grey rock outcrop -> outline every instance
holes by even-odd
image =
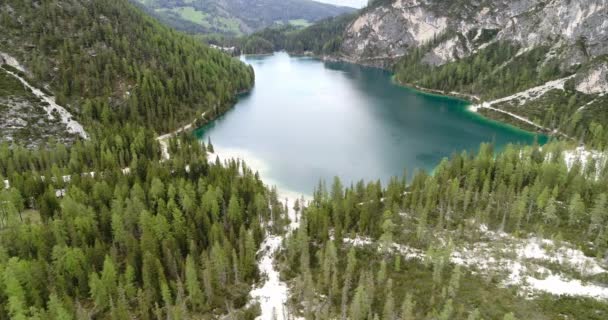
[[[344,33],[344,39],[341,52],[349,60],[364,63],[371,61],[393,60],[404,55],[413,48],[427,44],[431,47],[424,61],[434,65],[439,65],[472,54],[495,41],[512,41],[521,45],[523,51],[542,45],[550,46],[553,55],[559,59],[564,68],[583,63],[598,56],[608,53],[608,0],[473,0],[467,3],[435,0],[396,0],[391,3],[368,9],[352,22]]]

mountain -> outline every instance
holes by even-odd
[[[338,6],[307,0],[175,0],[133,0],[143,6],[153,15],[176,29],[193,33],[221,34],[235,36],[245,34],[274,25],[283,25],[306,26],[321,19],[355,11],[354,8]]]
[[[366,64],[394,66],[397,80],[403,83],[444,92],[457,92],[475,96],[472,100],[478,104],[477,110],[493,117],[504,119],[521,126],[597,142],[605,141],[606,133],[601,127],[608,121],[608,113],[603,106],[607,103],[608,77],[608,0],[571,1],[567,0],[472,1],[398,0],[394,1],[378,1],[353,21],[344,32],[339,55],[344,59]]]
[[[439,65],[472,55],[494,42],[505,41],[515,42],[522,47],[522,53],[537,47],[548,46],[552,55],[561,62],[565,68],[584,63],[588,60],[608,52],[608,31],[605,24],[608,2],[603,0],[570,1],[564,0],[471,1],[397,0],[395,1],[376,1],[376,6],[367,10],[356,19],[345,31],[343,52],[358,61],[403,56],[413,48],[433,43],[429,51],[425,53],[424,62],[434,65]]]
[[[552,1],[513,19],[544,20],[554,5],[563,4],[552,26],[578,20],[585,28],[565,28],[585,37],[561,35],[539,43],[504,35],[516,28],[512,26],[496,31],[420,31],[424,25],[406,26],[414,20],[439,26],[457,23],[429,11],[415,20],[411,16],[421,8],[451,15],[470,4],[510,6],[506,2],[477,0],[443,1],[409,2],[408,10],[388,0],[378,0],[362,13],[327,19],[300,31],[287,27],[266,30],[243,39],[250,49],[281,49],[391,68],[401,83],[495,100],[477,108],[523,113],[540,109],[551,124],[592,135],[587,146],[574,149],[570,138],[540,146],[507,146],[499,152],[490,144],[482,144],[477,152],[461,151],[444,160],[430,173],[423,171],[390,180],[386,186],[379,181],[343,184],[336,176],[330,186],[321,181],[311,197],[300,200],[266,187],[254,170],[237,159],[221,161],[212,144],[183,131],[214,118],[233,105],[235,94],[251,89],[254,79],[253,70],[239,61],[158,23],[126,0],[3,0],[0,4],[0,202],[0,319],[26,320],[121,319],[350,319],[471,319],[608,319],[608,154],[589,147],[605,148],[604,93],[606,72],[603,36],[606,18],[587,18],[606,11],[600,2],[585,1],[586,9],[577,11],[577,2]],[[525,29],[541,39],[541,24]],[[399,19],[390,33],[383,25]],[[420,39],[399,28],[425,34]],[[553,123],[561,114],[575,118]]]
[[[207,154],[207,146],[189,135],[166,134],[161,140],[158,135],[214,118],[233,105],[236,93],[248,90],[253,86],[253,70],[238,60],[158,23],[126,0],[4,0],[0,2],[0,136],[0,319],[64,319],[216,319],[226,315],[234,319],[254,319],[257,304],[246,305],[251,287],[259,280],[256,257],[267,224],[278,231],[283,224],[283,206],[252,171],[234,162],[225,166]]]
[[[319,56],[390,69],[395,72],[396,80],[400,83],[428,91],[463,97],[478,105],[471,108],[487,116],[511,123],[521,127],[596,143],[599,148],[608,137],[608,131],[604,128],[608,120],[608,112],[604,107],[608,101],[608,0],[522,0],[512,1],[490,0],[473,1],[407,0],[376,0],[356,15],[327,20],[295,33],[290,31],[270,37],[262,33],[255,36],[273,43],[274,47],[294,52],[313,52]]]
[[[0,4],[0,21],[3,31],[0,35],[0,49],[4,67],[3,78],[26,83],[36,90],[44,91],[34,97],[29,93],[17,92],[6,98],[0,98],[1,104],[15,115],[18,109],[27,110],[24,100],[38,105],[36,100],[45,99],[45,105],[58,105],[46,111],[51,119],[53,110],[66,114],[62,119],[65,125],[77,125],[71,121],[75,118],[90,131],[111,129],[122,124],[135,124],[161,132],[172,130],[208,111],[207,118],[218,114],[232,105],[235,93],[248,89],[253,83],[253,71],[241,62],[158,23],[125,0],[82,1],[78,0],[59,0],[39,2],[27,2],[11,0]],[[45,122],[38,118],[26,119],[29,113],[20,112],[24,116],[4,120],[3,127],[16,123],[26,127],[38,127],[41,137],[46,129]],[[16,75],[9,78],[4,74],[10,70]]]

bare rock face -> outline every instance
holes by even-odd
[[[358,17],[346,30],[342,50],[345,54],[354,60],[363,61],[369,59],[392,59],[404,56],[411,47],[420,46],[445,32],[448,28],[449,19],[441,14],[433,12],[416,0],[397,0],[390,6],[381,6],[367,12]]]
[[[372,61],[393,60],[404,55],[413,48],[428,45],[432,47],[424,60],[429,64],[440,65],[471,54],[495,41],[512,41],[521,45],[524,50],[543,45],[552,46],[552,53],[562,62],[563,68],[583,63],[598,56],[608,53],[608,0],[472,0],[463,4],[450,1],[430,0],[395,0],[393,2],[365,10],[344,32],[342,54],[350,60],[368,64],[378,64]]]
[[[12,56],[2,52],[0,52],[0,66],[4,64],[8,65],[22,72],[26,71],[22,65],[13,57]]]
[[[602,63],[580,74],[576,82],[576,90],[588,94],[601,94],[608,93],[608,63]]]

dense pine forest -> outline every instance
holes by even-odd
[[[92,142],[66,149],[60,146],[50,151],[29,151],[2,147],[0,164],[1,176],[10,178],[11,188],[1,191],[0,270],[2,274],[0,319],[189,319],[213,315],[230,314],[239,319],[249,319],[255,310],[243,309],[251,286],[257,278],[256,252],[265,233],[261,226],[267,221],[275,221],[274,228],[280,228],[283,207],[251,170],[235,161],[226,166],[207,159],[205,146],[190,137],[171,142],[173,159],[161,163],[151,153],[157,146],[156,139],[145,139],[133,152],[139,155],[126,170],[116,164],[107,166],[107,155],[87,151]]]
[[[219,114],[233,104],[235,93],[249,89],[253,83],[253,71],[243,64],[201,44],[193,38],[181,34],[160,24],[123,0],[83,1],[72,0],[42,1],[28,1],[11,0],[4,2],[0,22],[3,32],[0,38],[2,49],[18,58],[31,72],[31,80],[36,83],[49,85],[61,105],[69,105],[82,122],[109,129],[114,126],[139,125],[163,133],[171,130],[207,111],[210,117]]]
[[[157,136],[200,118],[211,119],[232,106],[237,93],[249,89],[254,82],[251,68],[188,37],[159,24],[124,0],[83,1],[58,0],[54,1],[5,1],[0,6],[1,50],[15,57],[28,71],[19,74],[38,87],[55,95],[58,103],[68,108],[84,125],[91,138],[68,145],[52,142],[34,150],[7,143],[0,145],[0,179],[4,187],[0,193],[0,305],[0,319],[186,319],[228,314],[244,319],[250,318],[244,307],[251,286],[259,278],[255,254],[264,235],[263,223],[273,218],[278,222],[283,208],[253,172],[236,162],[226,166],[207,159],[206,147],[189,137],[168,143],[172,159],[161,162],[161,150]],[[7,87],[6,95],[17,94],[23,89]]]
[[[608,305],[601,300],[544,294],[526,296],[518,293],[518,287],[504,286],[522,268],[534,273],[546,267],[552,271],[581,276],[588,281],[606,286],[606,272],[591,276],[564,261],[558,264],[531,260],[522,266],[512,260],[517,251],[540,238],[553,240],[543,242],[547,249],[559,253],[559,243],[566,243],[581,249],[585,255],[604,260],[608,251],[607,168],[591,159],[583,165],[581,161],[565,163],[562,151],[563,144],[527,147],[510,146],[496,157],[491,145],[482,145],[478,154],[457,154],[441,163],[431,175],[418,171],[410,183],[404,178],[395,178],[385,187],[378,182],[358,183],[345,188],[337,177],[329,187],[321,183],[308,206],[302,209],[301,226],[288,240],[280,261],[284,277],[293,283],[292,304],[307,319],[446,319],[604,319],[608,314]]]

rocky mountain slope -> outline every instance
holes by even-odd
[[[235,36],[249,33],[267,27],[275,25],[287,25],[304,26],[324,18],[335,16],[354,11],[356,9],[307,0],[204,0],[200,1],[182,0],[173,1],[165,0],[131,0],[142,5],[153,15],[175,28],[183,31],[199,33],[215,33]]]
[[[347,61],[395,69],[397,80],[403,83],[449,94],[459,93],[473,101],[488,101],[498,112],[481,103],[474,108],[487,115],[528,128],[527,121],[551,131],[586,140],[600,141],[607,135],[601,123],[606,123],[608,116],[604,107],[608,90],[608,0],[519,0],[513,1],[491,0],[463,0],[450,2],[434,0],[379,0],[365,10],[351,22],[340,36],[341,45],[334,55]],[[515,94],[539,86],[548,89],[533,97]],[[546,86],[550,81],[563,80],[564,85],[556,87]],[[522,121],[507,115],[513,113],[526,120]]]
[[[395,0],[369,9],[355,20],[345,32],[343,50],[346,55],[358,61],[383,57],[401,57],[412,48],[435,42],[425,56],[424,61],[434,65],[439,65],[474,54],[495,41],[513,41],[522,45],[522,51],[545,45],[551,46],[551,57],[559,58],[565,67],[581,64],[595,57],[608,53],[608,0],[585,0],[581,1],[559,0],[523,0],[511,1],[489,0],[473,1]]]
[[[31,148],[46,143],[49,137],[60,143],[70,143],[76,138],[77,132],[70,127],[70,123],[64,122],[59,110],[48,102],[53,100],[40,91],[35,92],[29,88],[19,74],[20,70],[13,66],[19,66],[14,59],[7,55],[0,53],[0,133],[0,142],[10,143],[17,141]],[[65,113],[67,121],[70,114],[62,108]]]

